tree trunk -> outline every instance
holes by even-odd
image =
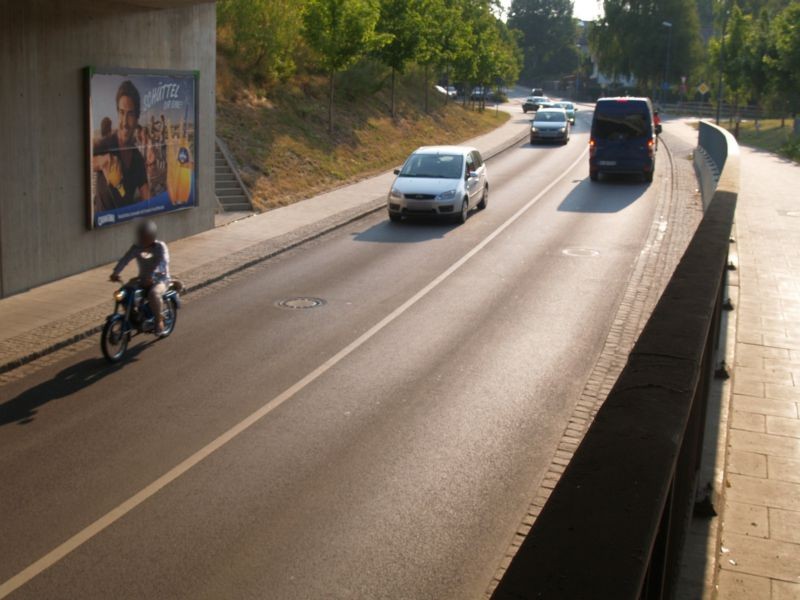
[[[394,121],[396,118],[395,90],[396,82],[396,71],[394,67],[392,67],[391,72],[391,90],[390,109],[391,117]]]
[[[334,81],[335,71],[331,70],[330,74],[329,85],[329,95],[328,118],[328,131],[331,136],[333,133],[333,112],[334,90]]]
[[[425,87],[424,92],[424,111],[427,115],[429,112],[429,65],[426,63],[424,67],[424,85]]]

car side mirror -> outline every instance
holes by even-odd
[[[393,171],[394,175],[399,175],[400,173],[400,169],[394,169]]]
[[[662,126],[661,124],[657,124],[655,128],[656,134],[659,135],[662,133]]]
[[[470,171],[468,174],[468,179],[472,179],[480,177],[476,171]]]

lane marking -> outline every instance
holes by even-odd
[[[576,160],[560,175],[479,243],[428,284],[363,334],[280,394],[138,492],[0,585],[0,599],[7,596],[94,537],[229,442],[319,378],[356,350],[425,297],[508,228],[557,185],[583,160],[588,151],[588,145]]]

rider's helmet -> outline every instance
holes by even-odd
[[[157,236],[157,226],[155,222],[151,220],[144,220],[138,226],[136,232],[137,242],[141,245],[148,245],[154,242]]]

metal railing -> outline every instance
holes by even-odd
[[[673,597],[683,539],[694,506],[696,481],[700,465],[709,388],[719,332],[730,235],[738,193],[738,147],[730,134],[711,125],[702,140],[722,173],[700,225],[630,355],[624,369],[495,592],[492,600],[530,599],[573,600],[610,599],[616,600],[665,599]]]

